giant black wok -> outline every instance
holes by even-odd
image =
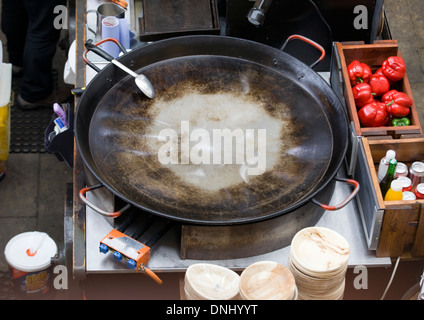
[[[328,84],[310,68],[295,58],[277,49],[247,40],[218,36],[187,36],[160,41],[131,51],[117,60],[138,73],[145,74],[155,88],[156,96],[153,100],[143,95],[134,83],[134,79],[111,63],[99,72],[86,88],[77,105],[74,130],[77,148],[85,165],[101,184],[127,203],[160,216],[188,223],[217,225],[255,222],[287,214],[312,202],[319,204],[316,199],[326,188],[336,177],[346,153],[348,141],[348,122],[344,108]],[[213,147],[213,130],[226,128],[234,134],[236,129],[241,129],[244,149],[236,151],[225,163],[223,152],[216,163],[212,163]],[[266,155],[265,169],[260,170],[259,152]],[[354,193],[339,206],[321,206],[325,209],[338,209],[354,197]],[[235,163],[236,152],[241,152],[246,162]],[[247,160],[248,140],[255,153]],[[246,174],[248,167],[257,167],[257,174]],[[260,140],[259,129],[265,129],[267,138]],[[199,157],[210,154],[211,163],[207,163],[205,156],[199,164]],[[95,188],[83,188],[81,198],[88,202],[82,194]],[[172,132],[178,133],[177,140],[172,140]],[[265,140],[267,149],[259,150]],[[231,143],[234,151],[236,140],[235,136]],[[193,136],[193,131],[202,134]]]

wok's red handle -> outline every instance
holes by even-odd
[[[299,35],[296,34],[289,36],[280,49],[282,51],[284,51],[285,47],[287,46],[288,42],[294,39],[296,39],[301,40],[318,49],[321,53],[321,55],[315,62],[310,65],[310,68],[314,68],[313,67],[324,59],[326,54],[325,50],[321,45],[310,39],[306,37]]]
[[[335,180],[348,183],[353,185],[356,187],[355,188],[352,192],[343,202],[338,205],[332,206],[326,204],[322,204],[322,203],[313,198],[312,202],[324,209],[330,211],[335,211],[340,209],[347,205],[356,195],[358,192],[360,187],[358,182],[356,180],[343,178],[336,177]]]
[[[108,212],[103,210],[99,208],[90,201],[84,196],[86,192],[92,191],[99,188],[104,186],[102,184],[98,184],[93,186],[82,188],[79,193],[79,197],[85,204],[98,213],[104,216],[114,218],[118,217],[125,211],[131,207],[130,203],[125,206],[120,210],[115,212]]]
[[[98,73],[102,70],[99,68],[90,61],[88,60],[87,55],[88,52],[91,51],[95,53],[105,59],[110,61],[114,58],[100,48],[98,48],[98,46],[104,43],[109,41],[113,42],[119,47],[121,51],[126,55],[127,51],[123,46],[117,39],[111,38],[106,38],[96,43],[92,43],[94,42],[90,39],[85,42],[86,49],[83,54],[83,61]]]

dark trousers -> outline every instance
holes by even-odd
[[[52,62],[61,30],[54,27],[54,20],[56,16],[53,9],[58,5],[66,5],[66,0],[2,0],[2,15],[1,27],[3,32],[7,38],[7,49],[9,57],[9,62],[16,66],[23,67],[23,73],[20,91],[22,98],[30,102],[34,102],[47,97],[53,91],[52,70]]]

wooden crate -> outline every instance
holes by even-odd
[[[378,182],[377,173],[379,162],[389,149],[395,150],[397,160],[404,163],[409,167],[415,161],[424,161],[424,138],[398,139],[386,139],[382,140],[362,138],[364,148],[368,166],[369,166],[373,187],[376,192],[378,207],[384,211],[382,225],[378,244],[376,252],[376,256],[381,257],[415,256],[424,256],[424,200],[398,201],[384,201]]]
[[[352,61],[357,60],[370,66],[373,73],[380,68],[385,59],[391,56],[401,56],[401,54],[396,40],[383,40],[377,41],[373,44],[345,43],[336,43],[337,52],[340,58],[340,62],[343,82],[343,94],[346,101],[347,110],[351,121],[353,122],[355,131],[357,136],[390,136],[394,138],[398,138],[407,134],[421,135],[422,131],[415,103],[412,105],[410,115],[411,125],[400,127],[389,126],[379,127],[363,127],[360,122],[353,96],[352,88],[349,79],[347,67]],[[405,93],[414,101],[408,77],[406,72],[404,79],[397,82],[392,88]]]

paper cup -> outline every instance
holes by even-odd
[[[239,300],[239,275],[230,269],[217,265],[205,263],[198,263],[190,266],[185,273],[184,286],[185,295],[187,300]]]
[[[119,25],[119,19],[113,16],[107,16],[109,17],[105,17],[102,21],[102,39],[111,38],[113,38],[119,41],[120,28]],[[118,57],[120,52],[120,48],[115,43],[111,41],[107,41],[101,45],[103,50],[110,54],[113,58],[117,58]]]
[[[294,277],[288,268],[274,261],[261,261],[249,265],[242,273],[240,277],[240,295],[243,300],[293,300],[297,299],[297,290]]]

